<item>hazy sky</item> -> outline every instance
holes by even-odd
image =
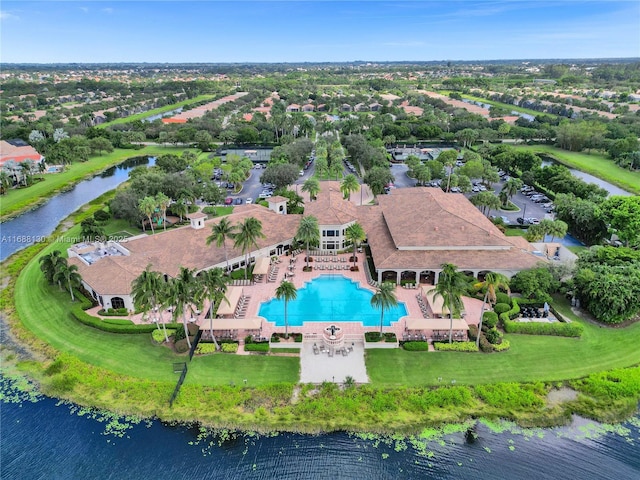
[[[289,62],[305,61],[484,60],[488,59],[640,57],[640,1],[529,0],[369,1],[364,2],[330,1],[177,1],[79,0],[34,2],[2,0],[0,16],[0,59],[1,63],[30,62]]]

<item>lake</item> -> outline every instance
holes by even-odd
[[[1,242],[0,261],[4,260],[10,255],[31,244],[41,241],[51,234],[62,220],[82,206],[116,187],[128,179],[129,172],[134,168],[141,165],[151,166],[155,164],[155,157],[140,157],[130,159],[116,166],[110,168],[90,179],[82,181],[68,191],[54,196],[44,204],[15,218],[1,224]]]
[[[277,434],[269,436],[230,434],[216,435],[193,426],[170,425],[157,421],[138,421],[90,411],[49,398],[21,393],[5,377],[0,377],[2,403],[0,413],[2,429],[0,478],[17,480],[52,479],[158,479],[341,479],[358,478],[381,479],[534,479],[596,479],[637,480],[640,476],[640,416],[618,426],[601,426],[585,420],[577,420],[571,427],[525,430],[506,424],[477,426],[477,440],[469,443],[462,432],[411,441],[383,439],[339,433],[319,435]]]

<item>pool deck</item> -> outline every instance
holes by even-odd
[[[291,263],[292,257],[285,255],[279,256],[278,272],[274,282],[267,282],[268,275],[264,276],[263,280],[246,286],[242,286],[243,294],[250,296],[245,318],[260,318],[258,314],[262,302],[266,302],[274,298],[276,289],[285,278],[286,273],[287,279],[293,283],[298,290],[306,283],[322,275],[341,275],[359,283],[360,287],[375,292],[375,288],[369,285],[362,264],[366,261],[364,253],[357,253],[359,270],[355,272],[348,270],[320,270],[315,268],[308,272],[303,272],[305,254],[304,250],[295,257],[295,262]],[[405,332],[407,317],[423,317],[421,310],[416,298],[420,289],[409,289],[397,286],[395,292],[398,301],[405,304],[407,311],[407,316],[383,328],[383,332],[392,332],[396,334],[397,338],[402,339]],[[482,305],[480,300],[463,297],[466,315],[465,319],[469,325],[477,325]],[[321,334],[325,328],[333,322],[307,322],[300,326],[289,326],[289,333]],[[361,322],[339,322],[344,333],[361,335],[367,331],[377,331],[380,327],[364,327]],[[261,336],[268,338],[274,333],[284,333],[285,327],[279,327],[263,318],[261,324]],[[336,256],[338,262],[320,262],[314,261],[310,262],[310,266],[323,265],[353,265],[347,261],[351,254],[344,253]],[[209,321],[204,317],[209,306],[209,302],[205,301],[202,312],[190,319],[204,329],[208,329]],[[150,322],[142,319],[142,313],[127,317],[137,324]],[[165,310],[161,314],[161,322],[172,322],[171,313]],[[100,306],[87,312],[96,316]],[[243,336],[241,331],[238,337],[242,342]],[[342,262],[340,258],[346,258],[347,262]]]

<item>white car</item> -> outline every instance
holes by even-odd
[[[304,170],[300,170],[299,175],[300,177],[304,176]]]
[[[273,194],[270,192],[263,192],[259,194],[259,198],[262,199],[264,199],[272,197]]]
[[[246,204],[252,204],[253,201],[252,198],[247,198],[246,200]]]

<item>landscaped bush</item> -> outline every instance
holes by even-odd
[[[508,294],[501,292],[496,292],[496,303],[504,303],[510,305],[511,305],[511,300]]]
[[[185,337],[183,339],[176,341],[174,344],[176,352],[181,354],[189,351],[189,346]]]
[[[410,351],[428,351],[428,343],[423,341],[413,341],[409,342],[404,342],[403,347],[405,350]]]
[[[474,342],[454,342],[450,343],[444,342],[434,342],[434,346],[435,350],[440,351],[446,351],[469,352],[476,352],[479,350]]]
[[[104,210],[99,210],[95,212],[93,216],[96,222],[104,222],[108,221],[111,217],[110,213]]]
[[[500,332],[496,329],[495,328],[491,328],[486,332],[484,334],[488,342],[492,344],[493,345],[499,342],[501,336]]]
[[[216,351],[215,344],[213,343],[209,343],[199,342],[194,353],[200,355],[215,353]]]
[[[496,315],[499,315],[508,311],[512,308],[511,307],[510,305],[506,303],[497,303],[493,309],[493,313],[494,311]]]
[[[385,342],[390,343],[395,343],[397,340],[396,334],[391,332],[387,333],[385,333],[383,334]]]
[[[120,308],[116,309],[110,308],[106,310],[102,309],[98,311],[98,315],[105,316],[121,316],[125,315],[125,316],[129,314],[129,312],[127,308]]]
[[[175,330],[174,337],[174,342],[185,339],[187,337],[183,328],[178,328]]]
[[[497,325],[498,321],[498,314],[494,312],[489,311],[485,311],[483,314],[483,327],[487,326],[488,330],[493,328]]]
[[[80,306],[75,306],[70,313],[72,318],[88,326],[104,331],[112,333],[134,334],[145,333],[150,333],[157,328],[154,324],[135,325],[130,323],[129,319],[119,319],[129,322],[128,324],[111,323],[96,318],[88,314],[81,309]],[[177,328],[178,324],[167,324],[173,328]],[[116,319],[108,319],[112,323]]]
[[[294,338],[294,342],[297,343],[301,343],[303,339],[303,334],[301,333],[295,333],[297,334],[293,334]]]
[[[477,339],[478,331],[478,327],[475,325],[469,325],[468,336],[469,340],[475,341]]]
[[[244,349],[245,351],[252,352],[260,352],[264,353],[268,352],[270,347],[268,343],[264,342],[263,343],[259,343],[245,344]]]
[[[166,342],[165,341],[165,334],[162,328],[158,329],[156,328],[152,333],[152,338],[155,342],[160,343]],[[171,329],[167,329],[167,332],[166,332],[169,337],[175,333],[175,330]]]
[[[275,332],[271,337],[271,342],[274,343],[278,343],[280,342],[280,338]]]
[[[216,209],[216,207],[211,206],[207,206],[202,209],[202,212],[208,215],[215,215],[217,214]]]
[[[380,335],[380,332],[365,332],[365,341],[368,342],[380,342],[382,339]]]
[[[485,353],[490,353],[494,351],[493,345],[489,342],[484,334],[481,334],[480,340],[479,342],[480,350]]]
[[[575,322],[571,323],[556,322],[552,323],[534,322],[517,322],[507,319],[503,321],[505,333],[514,333],[534,335],[547,335],[569,337],[578,337],[582,336],[583,326]]]
[[[245,337],[244,341],[245,345],[251,344],[254,343],[254,340],[252,335],[249,335]]]
[[[107,318],[102,320],[102,322],[109,324],[116,325],[134,325],[134,322],[130,320],[126,319],[116,318]]]
[[[503,339],[501,343],[492,345],[495,352],[505,351],[510,348],[510,342],[507,340]]]
[[[224,353],[236,353],[238,350],[238,344],[236,343],[225,343],[221,344],[221,351]]]

